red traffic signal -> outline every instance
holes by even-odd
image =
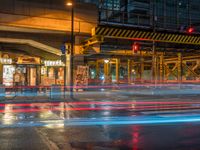
[[[138,43],[134,43],[132,47],[132,51],[135,53],[137,53],[137,51],[138,51],[140,47]]]
[[[189,33],[190,33],[194,32],[194,28],[193,27],[189,27],[187,31]]]

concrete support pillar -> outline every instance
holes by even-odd
[[[118,85],[119,81],[119,67],[120,59],[117,58],[116,61],[116,82]]]
[[[75,55],[83,53],[82,52],[81,45],[81,41],[85,40],[84,39],[84,37],[76,35],[74,41],[75,39],[74,43],[75,41],[74,49],[74,53]]]
[[[66,85],[69,86],[70,84],[71,77],[70,74],[70,70],[71,66],[70,68],[71,62],[70,61],[71,57],[68,53],[66,56],[66,58],[65,63],[66,61],[65,72],[66,72],[65,75]]]
[[[85,37],[83,36],[76,35],[74,39],[75,40],[74,43],[75,41],[74,48],[74,54],[76,55],[84,53],[82,52],[83,50],[81,46],[81,42],[84,41]]]
[[[177,65],[178,71],[178,82],[182,82],[182,54],[180,53],[178,53],[178,63],[177,61],[178,65],[177,63],[178,67]]]
[[[132,62],[129,58],[128,61],[128,84],[131,84],[131,74],[132,66]]]
[[[160,82],[162,83],[164,79],[164,56],[162,53],[159,58],[160,58],[160,63],[159,66],[160,64],[159,70],[160,68]]]

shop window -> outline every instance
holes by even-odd
[[[15,71],[15,67],[12,65],[3,65],[3,84],[7,86],[12,86],[13,84],[13,76]]]
[[[54,68],[50,67],[52,68],[49,68],[48,77],[50,78],[54,78]]]

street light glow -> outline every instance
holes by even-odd
[[[110,62],[108,61],[110,60],[106,59],[104,61],[106,64]]]
[[[71,2],[67,2],[67,6],[72,6],[74,4]]]

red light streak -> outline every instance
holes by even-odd
[[[4,110],[0,110],[0,113],[21,113],[38,112],[55,111],[92,111],[92,110],[96,111],[111,110],[109,111],[116,110],[132,110],[136,111],[147,110],[145,111],[153,110],[157,110],[155,111],[162,110],[174,110],[179,109],[177,110],[184,109],[195,109],[200,108],[200,107],[188,106],[136,106],[135,108],[128,106],[130,107],[97,107],[93,108],[89,107],[85,107],[69,108],[54,108],[56,107],[50,108],[26,108],[20,109],[22,108],[16,109]]]
[[[141,102],[137,101],[120,101],[114,102],[108,101],[104,102],[98,101],[100,102],[96,101],[92,101],[88,102],[70,102],[66,103],[68,102],[63,103],[65,102],[48,103],[24,103],[8,104],[0,104],[0,107],[4,107],[8,105],[11,107],[17,107],[19,106],[24,107],[22,106],[27,107],[25,106],[30,107],[40,106],[38,107],[45,106],[59,106],[63,104],[70,105],[94,105],[92,104],[99,105],[129,105],[133,104],[142,105],[173,105],[190,104],[200,104],[200,102],[186,102],[174,101],[170,102],[164,101],[163,102],[159,101],[145,101]]]
[[[154,81],[150,80],[137,80],[137,82],[141,82],[142,81],[146,83],[144,84],[127,85],[116,86],[112,85],[98,86],[74,86],[73,88],[80,89],[82,89],[87,88],[85,89],[92,88],[99,89],[103,88],[107,89],[112,88],[118,88],[135,87],[155,87]],[[175,80],[168,80],[164,81],[161,82],[157,81],[155,82],[157,82],[156,86],[163,87],[173,86],[177,86],[179,85],[177,81]],[[51,86],[6,86],[6,89],[26,89],[24,88],[28,89],[41,88],[51,88]],[[200,83],[200,80],[190,80],[188,81],[183,81],[183,83]],[[60,88],[64,88],[64,86],[59,86],[57,87]],[[71,88],[70,86],[65,86],[67,88]],[[126,82],[129,80],[124,80],[124,82]],[[193,86],[195,86],[194,84]],[[2,88],[1,86],[0,88]],[[163,83],[164,82],[166,83]]]
[[[133,128],[132,139],[133,149],[131,150],[138,150],[139,138],[139,127],[138,126],[134,126]]]
[[[141,102],[135,101],[136,102],[132,101],[125,101],[121,102],[123,101],[119,102],[120,101],[116,102],[98,102],[92,101],[94,102],[70,102],[66,104],[73,105],[90,105],[94,104],[101,105],[115,105],[122,104],[120,105],[135,104],[141,105],[150,104],[161,104],[159,105],[166,104],[170,104],[168,105],[173,104],[200,104],[200,102],[180,102],[178,101],[168,102],[152,101]]]

